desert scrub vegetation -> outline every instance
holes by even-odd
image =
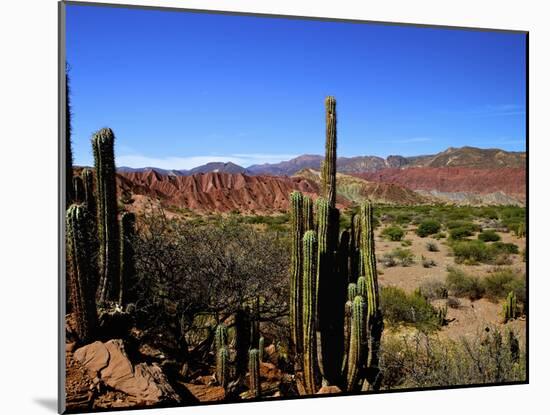
[[[446,283],[449,293],[458,297],[466,297],[472,300],[476,300],[480,298],[485,297],[492,301],[498,301],[507,297],[510,292],[513,292],[519,303],[525,304],[526,298],[526,285],[525,276],[519,274],[508,268],[497,268],[486,277],[482,278],[468,274],[458,268],[450,267],[448,271]]]
[[[380,293],[381,307],[384,314],[384,318],[387,323],[395,328],[402,324],[413,326],[420,330],[427,331],[432,331],[440,327],[440,322],[438,318],[438,311],[435,307],[431,305],[427,298],[419,291],[409,294],[397,287],[391,286],[381,288]]]
[[[446,285],[444,281],[435,278],[431,278],[423,282],[418,289],[421,294],[429,300],[444,299],[448,298],[448,290]]]
[[[494,231],[490,230],[486,230],[478,234],[478,239],[484,242],[493,242],[500,241],[501,239],[500,235],[499,235]]]
[[[392,267],[398,265],[398,264],[404,267],[411,266],[414,262],[414,257],[413,253],[410,249],[402,248],[397,248],[393,249],[390,253],[385,253],[379,261],[386,267]]]
[[[457,341],[440,339],[434,335],[419,333],[409,337],[385,336],[382,345],[381,367],[383,374],[382,389],[441,387],[455,385],[475,385],[489,383],[521,382],[526,380],[526,352],[520,345],[517,334],[509,330],[503,332],[496,327],[488,327],[472,339],[464,337]]]
[[[221,219],[217,225],[167,218],[161,210],[142,215],[135,240],[136,276],[137,280],[131,297],[138,298],[135,304],[136,316],[146,326],[162,325],[167,333],[180,330],[187,334],[202,330],[208,333],[213,330],[216,321],[222,321],[241,309],[243,305],[260,298],[261,323],[269,325],[276,336],[285,337],[287,308],[286,299],[288,295],[287,266],[290,260],[288,239],[275,232],[258,231],[251,226],[240,223],[231,218]],[[205,327],[196,327],[206,322]]]
[[[436,220],[426,219],[428,220],[423,220],[419,225],[416,231],[417,235],[421,237],[424,237],[435,234],[439,232],[441,228],[441,224],[437,221]]]
[[[426,245],[426,249],[430,252],[437,252],[439,251],[439,247],[438,247],[437,243],[433,242],[427,242]]]
[[[381,235],[384,238],[390,241],[401,241],[405,234],[404,230],[401,227],[397,226],[388,226],[382,230]]]
[[[457,268],[452,267],[448,269],[446,281],[446,286],[451,294],[458,297],[466,297],[473,301],[482,298],[485,292],[485,288],[483,286],[479,277],[466,274],[465,272]]]
[[[518,246],[512,243],[504,243],[499,241],[488,244],[478,239],[479,240],[466,240],[450,241],[450,246],[452,250],[456,263],[460,264],[473,265],[481,263],[500,265],[509,265],[511,262],[509,256],[519,254],[519,250]]]

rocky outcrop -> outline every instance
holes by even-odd
[[[145,363],[140,363],[134,366],[127,357],[122,340],[117,339],[104,342],[98,341],[77,349],[74,353],[74,359],[86,368],[91,378],[96,378],[110,388],[135,398],[140,404],[149,406],[162,404],[181,403],[181,400],[167,380],[160,367],[156,364],[149,365]]]
[[[504,204],[514,200],[524,203],[526,196],[526,170],[522,168],[485,169],[454,167],[444,168],[424,167],[422,168],[392,169],[386,169],[373,173],[356,174],[355,176],[374,182],[396,184],[434,196],[444,198],[448,197],[449,201],[460,201],[474,195],[492,195],[491,197],[479,198],[481,203]]]
[[[121,194],[128,193],[148,196],[154,199],[158,198],[166,206],[175,206],[203,212],[229,212],[234,210],[242,212],[271,213],[287,210],[289,205],[288,196],[292,191],[297,190],[309,195],[315,196],[319,191],[317,183],[301,178],[297,178],[266,176],[250,176],[242,174],[214,173],[197,174],[190,176],[165,176],[153,171],[145,173],[132,173],[118,174],[118,183]]]

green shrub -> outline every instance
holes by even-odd
[[[509,292],[513,291],[519,302],[524,303],[526,298],[526,285],[525,278],[517,274],[511,269],[506,268],[504,269],[499,269],[492,273],[484,279],[483,284],[485,288],[485,293],[488,298],[494,301],[505,298]]]
[[[493,242],[500,241],[501,238],[495,231],[487,230],[478,234],[478,239],[485,242]]]
[[[414,263],[414,256],[411,250],[410,249],[396,248],[390,253],[394,257],[399,261],[400,261],[401,265],[405,267],[410,265]]]
[[[434,242],[427,242],[426,245],[426,249],[430,252],[438,252],[439,250],[439,249],[438,245]]]
[[[466,240],[462,241],[456,241],[451,244],[456,263],[475,264],[481,262],[490,262],[495,256],[496,252],[488,247],[485,243],[479,240]]]
[[[446,227],[450,230],[459,228],[463,228],[467,229],[471,232],[473,233],[481,231],[481,229],[480,225],[465,221],[460,220],[458,221],[453,221],[447,222]]]
[[[385,320],[392,325],[407,324],[412,325],[421,330],[434,330],[439,326],[438,321],[437,311],[428,301],[425,297],[417,292],[412,294],[408,294],[400,288],[390,286],[388,287],[382,287],[380,291],[380,298],[382,311],[384,315]]]
[[[473,235],[473,233],[469,227],[458,227],[456,228],[452,228],[450,231],[449,238],[452,240],[461,240]]]
[[[391,241],[400,241],[403,237],[405,233],[401,227],[397,226],[387,226],[381,233],[381,235],[385,238]]]
[[[433,238],[437,240],[446,238],[447,236],[447,234],[443,232],[439,232],[439,233],[433,235]]]
[[[429,300],[443,299],[448,297],[448,290],[444,282],[438,279],[433,278],[428,280],[427,280],[422,283],[419,288],[421,294]]]
[[[428,220],[423,220],[419,225],[416,231],[416,232],[420,237],[424,237],[438,233],[440,231],[441,227],[440,223],[436,221],[431,219],[426,219]]]
[[[426,257],[422,256],[421,261],[423,267],[425,268],[429,268],[435,266],[437,265],[433,259],[424,258]]]
[[[485,290],[479,278],[465,273],[459,269],[451,267],[449,268],[446,280],[446,284],[451,294],[458,297],[467,297],[473,301],[480,298],[484,295]]]
[[[396,216],[395,221],[397,224],[401,225],[410,223],[412,219],[412,216],[408,214],[400,214]]]
[[[494,251],[495,255],[498,254],[519,254],[519,250],[518,246],[512,243],[495,242],[491,245],[491,249]]]
[[[412,245],[412,241],[408,239],[401,241],[401,246],[406,247],[410,246]]]

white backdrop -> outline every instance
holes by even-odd
[[[0,239],[0,369],[0,412],[34,414],[55,413],[57,378],[56,346],[57,275],[57,5],[55,0],[12,0],[1,2],[0,25],[1,41],[0,88],[1,106],[0,146],[1,168]],[[513,412],[540,413],[539,407],[547,406],[549,367],[549,306],[550,276],[547,271],[548,191],[546,172],[550,136],[548,126],[549,110],[547,106],[550,65],[549,57],[550,27],[544,1],[470,0],[447,2],[438,0],[360,1],[289,0],[161,1],[112,0],[112,2],[310,16],[530,30],[530,243],[530,320],[531,326],[530,363],[530,385],[392,394],[374,396],[309,400],[157,410],[147,413],[230,414],[279,414],[283,412],[334,413],[354,410],[364,412],[442,414]]]

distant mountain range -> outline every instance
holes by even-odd
[[[373,156],[339,157],[337,161],[338,172],[347,174],[370,173],[385,169],[400,169],[414,167],[432,167],[436,168],[453,167],[459,167],[483,169],[506,168],[526,168],[526,152],[510,152],[498,149],[483,149],[472,147],[464,147],[458,148],[450,147],[444,151],[433,155],[426,155],[407,157],[392,155],[385,158]],[[235,174],[240,173],[250,175],[291,176],[302,170],[307,169],[319,170],[323,156],[319,155],[302,155],[293,159],[276,163],[269,163],[258,165],[253,165],[246,168],[230,162],[213,162],[188,170],[167,170],[154,167],[135,168],[123,167],[118,168],[119,173],[140,173],[153,171],[163,175],[180,176],[188,176],[201,173],[224,173]]]

